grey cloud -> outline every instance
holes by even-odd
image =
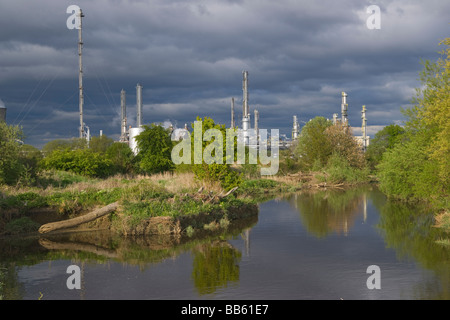
[[[235,96],[237,117],[241,113],[242,71],[249,70],[250,108],[259,108],[261,125],[270,128],[278,128],[289,137],[294,113],[305,122],[317,115],[328,117],[340,112],[340,91],[349,92],[349,115],[351,126],[360,127],[360,111],[363,104],[368,106],[368,124],[373,129],[402,119],[400,107],[409,105],[415,87],[419,86],[418,73],[421,69],[420,59],[436,60],[439,40],[447,36],[449,4],[441,1],[380,0],[381,16],[381,30],[368,30],[364,24],[368,16],[364,9],[373,2],[352,0],[338,1],[171,1],[167,0],[143,1],[110,0],[90,1],[81,0],[77,3],[86,15],[83,21],[85,101],[85,119],[93,132],[103,130],[106,135],[115,136],[119,133],[118,116],[121,88],[126,89],[129,119],[133,121],[135,109],[135,86],[139,81],[144,87],[144,120],[151,122],[171,121],[184,124],[194,121],[196,116],[208,115],[218,122],[229,124],[230,99]],[[21,121],[29,143],[41,146],[53,134],[55,138],[77,136],[78,91],[77,31],[66,29],[66,9],[72,1],[21,1],[5,0],[0,14],[0,97],[8,108],[7,121]],[[52,85],[42,94],[50,81]]]

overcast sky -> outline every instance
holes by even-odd
[[[436,60],[442,47],[437,44],[449,34],[450,1],[437,0],[422,1],[398,0],[290,1],[256,0],[140,0],[50,1],[0,0],[0,104],[7,106],[7,123],[22,126],[26,136],[25,143],[40,147],[51,140],[78,137],[79,123],[77,29],[69,30],[65,24],[70,15],[65,11],[69,5],[79,5],[85,15],[83,19],[84,111],[84,120],[94,136],[101,132],[117,140],[120,134],[120,90],[126,90],[128,122],[134,126],[136,117],[136,84],[141,83],[143,87],[143,124],[168,121],[179,127],[192,123],[197,116],[209,116],[219,123],[230,125],[231,97],[235,98],[236,115],[239,126],[242,115],[242,71],[247,70],[249,74],[249,102],[253,125],[253,111],[258,108],[261,128],[277,129],[291,138],[292,116],[297,115],[301,126],[316,115],[332,119],[333,113],[340,113],[341,91],[347,92],[349,121],[356,135],[360,133],[362,105],[366,105],[370,136],[386,125],[404,120],[400,107],[408,107],[416,89],[421,84],[418,80],[422,60]],[[380,6],[381,29],[369,29],[365,21],[372,15],[365,10],[370,5]]]

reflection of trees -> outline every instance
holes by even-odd
[[[217,288],[226,287],[229,282],[235,282],[239,281],[239,264],[241,257],[241,252],[236,249],[226,242],[218,241],[212,244],[207,244],[199,246],[193,250],[194,259],[192,276],[194,281],[195,286],[200,294],[210,294],[215,292]]]
[[[14,263],[0,263],[0,300],[15,300],[22,299],[23,293],[23,285],[18,282],[17,270]]]
[[[23,293],[23,285],[18,280],[18,273],[22,265],[34,265],[43,261],[64,260],[70,260],[74,263],[83,265],[87,262],[102,264],[112,261],[138,266],[143,270],[168,259],[172,259],[185,252],[194,251],[194,268],[197,272],[195,282],[200,292],[213,292],[218,287],[239,279],[239,263],[241,256],[240,252],[227,244],[224,240],[238,236],[243,232],[257,223],[257,215],[253,215],[249,218],[232,221],[226,230],[220,228],[217,232],[209,231],[195,233],[194,237],[167,235],[162,235],[131,237],[123,237],[107,231],[83,232],[78,233],[74,232],[57,234],[49,234],[42,238],[35,237],[0,240],[0,299],[22,299]],[[207,279],[216,279],[211,282]]]
[[[302,221],[308,232],[318,237],[324,237],[333,232],[346,235],[353,224],[356,217],[361,211],[359,206],[365,199],[365,193],[368,189],[362,188],[345,190],[335,190],[317,191],[303,192],[295,195],[290,199],[290,203],[299,211]]]
[[[390,201],[385,199],[374,200],[374,205],[379,209],[380,215],[380,220],[378,227],[384,238],[388,247],[396,250],[397,257],[400,259],[413,259],[418,262],[426,269],[433,270],[437,277],[441,283],[437,285],[434,281],[428,284],[422,284],[414,289],[417,298],[424,299],[450,299],[450,251],[447,247],[437,244],[435,241],[443,237],[444,231],[437,228],[433,227],[434,222],[433,215],[424,208],[417,204],[413,206],[394,201]]]

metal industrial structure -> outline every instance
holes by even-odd
[[[347,98],[347,94],[346,92],[342,92],[342,96],[341,113],[341,121],[344,126],[348,126],[348,113],[347,115],[348,110],[348,106],[346,98]]]
[[[235,115],[234,100],[234,96],[231,100],[231,128],[235,128],[236,127],[235,120]]]
[[[248,105],[249,100],[248,85],[248,71],[243,71],[243,111],[242,126],[244,143],[245,145],[249,145],[249,138],[250,122],[249,103]]]
[[[79,66],[79,103],[80,125],[80,129],[79,127],[80,133],[80,138],[84,138],[86,137],[88,141],[89,139],[85,134],[83,118],[84,95],[83,94],[83,79],[82,56],[82,49],[83,45],[82,36],[82,19],[84,16],[81,9],[80,10],[78,14],[79,19],[78,40],[78,44]]]
[[[135,139],[140,133],[144,131],[142,127],[142,87],[138,82],[136,89],[136,106],[137,112],[136,127],[130,127],[129,129],[128,136],[128,140],[129,146],[136,156],[139,152],[139,148],[138,150],[137,142]]]
[[[361,120],[362,118],[362,125],[361,130],[362,128],[362,134],[361,136],[357,136],[355,137],[360,145],[364,153],[369,145],[370,138],[367,134],[367,125],[366,110],[366,106],[364,105],[363,104],[361,114],[362,112]]]
[[[122,88],[121,93],[121,131],[120,142],[128,142],[127,125],[126,105],[126,93]]]
[[[254,117],[255,117],[254,121],[254,125],[255,141],[255,145],[258,146],[259,144],[259,111],[255,109],[254,112]]]
[[[294,141],[298,139],[299,129],[299,125],[298,120],[296,115],[294,115],[293,118],[293,124],[292,137],[292,141]]]

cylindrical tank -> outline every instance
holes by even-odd
[[[139,152],[136,139],[134,138],[140,134],[140,133],[144,131],[144,128],[140,127],[136,128],[130,128],[129,131],[129,146],[130,148],[136,156]]]

